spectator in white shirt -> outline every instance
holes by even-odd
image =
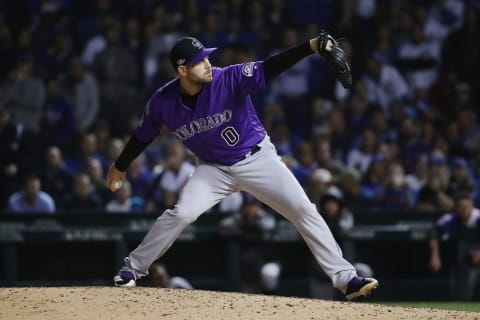
[[[55,203],[52,197],[48,194],[42,191],[41,190],[41,183],[39,178],[35,175],[28,175],[25,181],[23,190],[15,193],[10,196],[8,203],[8,211],[12,213],[38,213],[53,214],[56,210]]]
[[[153,179],[151,186],[150,195],[154,204],[151,203],[148,205],[150,210],[153,207],[172,207],[176,202],[180,191],[193,173],[195,169],[193,164],[186,160],[186,150],[182,143],[174,141],[167,148],[167,155],[163,166],[160,171],[159,169],[157,175]]]
[[[405,71],[406,77],[410,86],[411,92],[414,92],[418,88],[428,88],[437,80],[437,64],[440,58],[441,48],[440,44],[437,42],[427,40],[423,35],[421,25],[417,24],[412,27],[410,34],[410,41],[403,43],[399,49],[399,59],[398,64],[401,70]]]
[[[370,103],[379,105],[387,115],[390,115],[389,107],[392,102],[406,98],[409,92],[408,85],[398,70],[392,65],[383,63],[378,59],[373,57],[368,60],[367,65],[368,72],[363,80],[367,89],[367,98]]]
[[[362,139],[359,147],[354,148],[348,153],[347,160],[347,164],[348,168],[353,168],[359,170],[363,175],[367,171],[373,156],[377,152],[378,138],[375,132],[371,128],[366,128],[362,134]]]
[[[432,6],[429,10],[424,29],[425,36],[433,40],[437,40],[441,44],[445,38],[449,35],[449,33],[461,27],[463,23],[464,9],[465,5],[463,0],[436,0],[437,4]]]

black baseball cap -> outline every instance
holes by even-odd
[[[170,59],[173,67],[176,70],[178,66],[192,64],[196,63],[202,60],[206,57],[213,53],[217,48],[205,48],[201,42],[197,39],[192,37],[184,37],[177,40],[175,44],[172,48],[170,52]]]

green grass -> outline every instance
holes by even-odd
[[[390,303],[385,303],[386,305],[390,305],[406,307],[424,308],[443,309],[450,310],[465,311],[476,312],[480,312],[480,302],[394,302]]]

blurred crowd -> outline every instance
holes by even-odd
[[[281,156],[315,203],[319,205],[327,190],[351,208],[445,211],[453,209],[455,195],[461,192],[470,194],[476,206],[480,206],[480,124],[479,120],[480,78],[474,74],[480,70],[480,5],[478,1],[446,0],[396,1],[354,0],[275,0],[253,1],[229,0],[97,0],[0,0],[0,212],[99,212],[157,212],[175,203],[179,192],[194,170],[195,157],[168,134],[160,136],[128,169],[126,184],[114,195],[104,187],[105,172],[119,154],[141,115],[147,100],[155,90],[176,76],[167,56],[175,40],[184,35],[196,36],[206,47],[220,47],[211,58],[213,64],[220,67],[231,64],[263,59],[279,51],[316,36],[323,27],[338,38],[352,62],[354,87],[345,91],[334,79],[323,59],[317,55],[311,55],[269,83],[269,90],[254,95],[259,114]],[[221,211],[239,210],[245,196],[233,194],[215,208]]]

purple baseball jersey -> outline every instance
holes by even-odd
[[[153,140],[160,132],[162,125],[167,126],[172,134],[203,161],[224,165],[231,165],[243,159],[250,150],[265,137],[266,132],[259,119],[249,94],[259,89],[265,89],[266,85],[262,61],[258,61],[212,69],[213,81],[204,85],[198,96],[195,108],[193,110],[183,104],[180,94],[180,83],[178,77],[162,87],[150,98],[140,123],[135,132],[138,139],[144,142]]]
[[[458,215],[454,212],[450,212],[443,215],[435,222],[435,228],[441,233],[446,232],[450,230],[462,227],[462,224],[460,220]],[[469,219],[464,227],[469,228],[480,228],[480,209],[474,208],[471,214]]]

